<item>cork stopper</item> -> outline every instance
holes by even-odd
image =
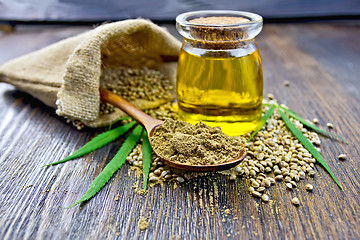
[[[188,21],[193,24],[195,24],[190,26],[190,33],[194,40],[193,45],[196,45],[197,47],[209,49],[233,49],[238,47],[243,44],[241,41],[246,35],[246,31],[243,30],[243,25],[240,24],[244,23],[249,22],[249,19],[242,17],[218,16],[212,16],[210,17],[203,17],[195,18]]]
[[[222,25],[228,25],[239,24],[247,22],[249,22],[249,19],[241,17],[237,17],[221,16],[214,16],[212,17],[202,17],[189,20],[189,22],[199,24],[203,24]]]

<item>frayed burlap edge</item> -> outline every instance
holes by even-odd
[[[141,32],[145,35],[150,35],[153,39],[159,40],[157,52],[154,52],[154,59],[158,61],[160,50],[162,55],[169,56],[177,56],[180,48],[180,42],[170,34],[162,28],[146,20],[140,19],[136,19],[103,25],[93,30],[93,34],[87,39],[81,43],[69,57],[66,66],[64,77],[64,82],[58,94],[58,99],[56,103],[58,108],[56,112],[59,115],[74,119],[78,119],[88,126],[93,127],[104,126],[125,115],[120,111],[116,111],[103,117],[99,115],[100,97],[99,91],[102,62],[102,56],[101,47],[110,39],[114,39],[119,33],[115,29],[121,29],[120,34],[131,34],[131,32]],[[169,63],[160,63],[154,66],[161,71],[168,77],[174,81],[175,79],[175,71],[176,65]],[[142,109],[147,109],[155,107],[172,99],[165,99],[160,101],[144,104],[142,106],[135,102],[134,104]],[[151,57],[151,54],[147,53]]]

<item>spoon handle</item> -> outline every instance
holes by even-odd
[[[102,88],[100,88],[100,93],[101,99],[105,102],[109,103],[116,107],[117,107],[122,110],[135,120],[142,124],[146,129],[148,133],[156,126],[161,124],[164,122],[163,121],[156,119],[152,117],[140,110],[130,103],[116,94],[106,89]]]

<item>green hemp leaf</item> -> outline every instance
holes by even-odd
[[[272,106],[271,106],[269,110],[265,113],[257,127],[252,134],[248,140],[248,142],[258,133],[265,124],[269,117],[273,114],[274,110],[277,107],[274,105]]]
[[[341,137],[321,129],[302,118],[297,114],[289,109],[281,106],[278,106],[283,110],[287,113],[287,114],[300,122],[307,127],[314,130],[316,132],[326,137],[332,137],[345,143],[348,144],[348,142]]]
[[[329,174],[341,189],[343,190],[342,186],[341,186],[325,161],[321,154],[317,151],[313,145],[303,134],[300,130],[295,127],[295,126],[281,109],[279,109],[279,112],[282,118],[287,126],[290,130],[298,139],[302,144],[314,157],[324,168]]]
[[[152,148],[149,141],[146,130],[143,132],[142,141],[143,139],[142,145],[142,149],[143,167],[143,187],[145,191],[147,187],[148,176],[149,178],[149,173],[151,165],[152,152]]]
[[[109,180],[117,170],[121,168],[126,162],[126,158],[134,148],[138,142],[142,133],[143,129],[141,125],[137,125],[133,130],[122,145],[119,150],[116,154],[101,172],[94,180],[87,191],[79,200],[69,207],[66,208],[71,208],[77,205],[82,202],[86,201],[93,197]]]
[[[45,165],[46,166],[54,165],[68,161],[85,155],[104,146],[113,141],[125,133],[135,125],[136,123],[137,122],[133,121],[132,122],[103,133],[95,137],[81,148],[76,151],[71,155],[59,161]]]

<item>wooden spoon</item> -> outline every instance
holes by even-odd
[[[143,112],[119,96],[108,90],[100,88],[100,93],[101,99],[105,102],[109,103],[118,108],[122,110],[130,116],[135,120],[144,126],[150,139],[153,134],[155,129],[159,126],[163,124],[163,121],[154,118]],[[208,165],[189,165],[175,162],[169,160],[165,158],[155,151],[154,152],[168,165],[175,168],[180,169],[193,171],[208,172],[224,170],[228,169],[235,166],[241,162],[245,158],[246,154],[244,148],[237,157],[229,161],[220,164]]]

